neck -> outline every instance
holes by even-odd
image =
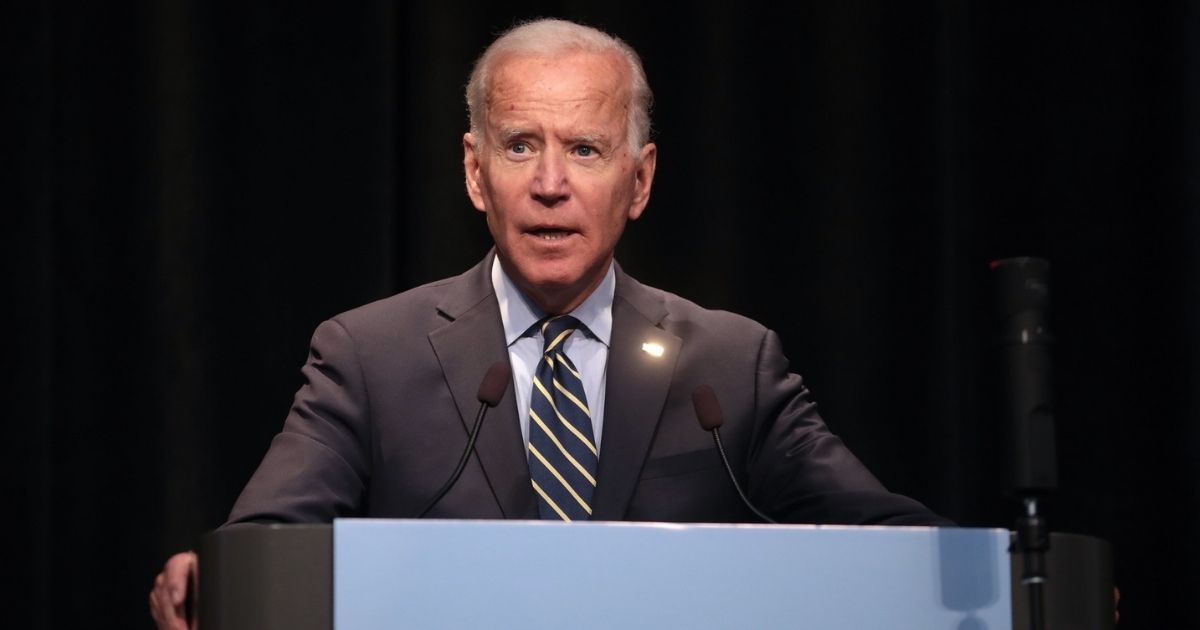
[[[554,287],[543,287],[529,286],[514,278],[515,283],[529,298],[533,303],[547,315],[563,315],[571,312],[581,305],[592,293],[596,289],[604,276],[586,285],[578,286]]]

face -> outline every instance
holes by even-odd
[[[639,218],[648,200],[655,167],[656,149],[651,143],[639,150],[629,145],[626,120],[630,99],[627,68],[620,56],[578,52],[557,57],[515,56],[500,60],[493,68],[484,138],[464,135],[464,160],[468,193],[475,207],[485,214],[503,268],[524,293],[548,313],[566,313],[580,304],[602,280],[627,221]]]

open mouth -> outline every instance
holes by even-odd
[[[574,233],[573,231],[561,229],[549,228],[536,228],[528,232],[533,237],[546,241],[553,241],[565,239]]]

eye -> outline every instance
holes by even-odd
[[[519,154],[525,154],[528,150],[528,145],[522,142],[518,142],[511,145],[509,149],[512,153]]]
[[[594,156],[597,152],[595,148],[587,145],[584,145],[577,147],[575,151],[578,156],[583,157],[589,157]]]

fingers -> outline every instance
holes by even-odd
[[[194,552],[189,551],[174,555],[167,562],[162,573],[165,585],[170,594],[170,600],[173,605],[182,605],[187,593],[188,581],[192,574],[197,568],[197,558]]]
[[[157,627],[161,630],[188,630],[186,620],[180,615],[178,610],[167,601],[165,597],[166,591],[161,589],[157,587],[151,591],[149,599],[151,615]]]
[[[188,582],[197,569],[197,559],[195,553],[189,551],[174,555],[165,564],[163,570],[155,579],[149,598],[151,616],[160,630],[189,630],[184,605],[187,594]]]

